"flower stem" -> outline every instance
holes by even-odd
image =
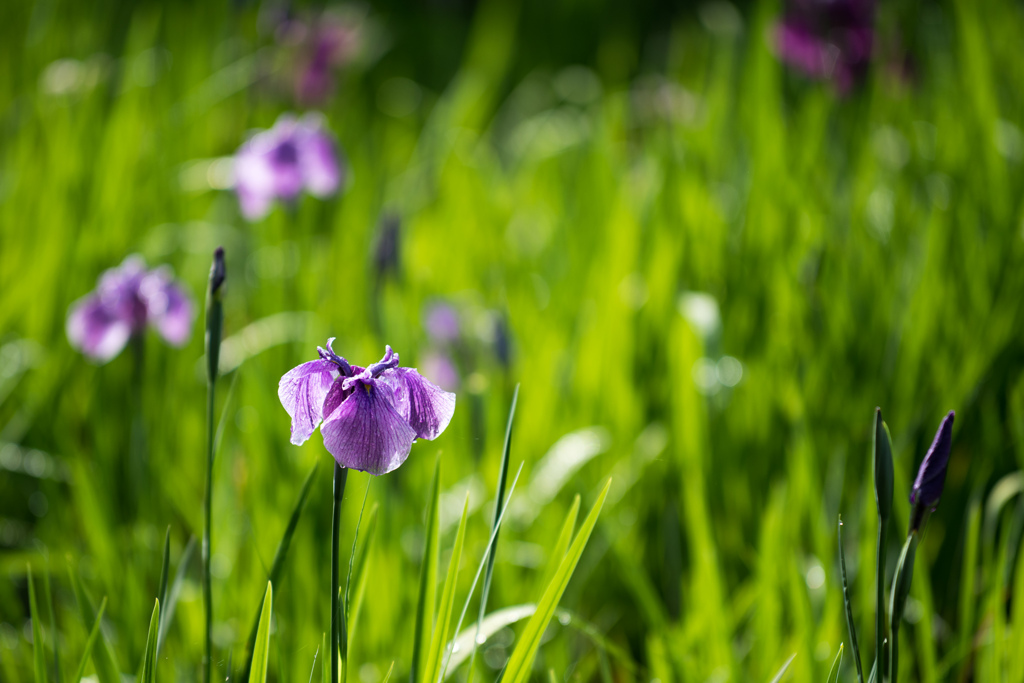
[[[880,673],[878,681],[883,679],[882,672],[888,672],[887,641],[886,625],[887,623],[885,591],[886,545],[886,536],[885,521],[880,519],[879,523],[877,544],[876,587],[876,653],[877,669]]]
[[[332,550],[331,573],[331,639],[332,645],[330,654],[331,660],[332,683],[336,683],[340,680],[339,661],[342,626],[340,622],[341,613],[339,607],[340,541],[341,507],[348,470],[335,462],[333,492]]]
[[[212,629],[213,623],[210,561],[211,554],[212,482],[215,448],[215,429],[214,416],[216,379],[219,373],[219,355],[223,322],[222,289],[226,275],[223,248],[215,250],[211,269],[207,301],[205,346],[207,366],[207,461],[204,506],[204,531],[202,548],[204,621],[205,627],[203,669],[203,683],[209,683],[211,679],[212,661]]]

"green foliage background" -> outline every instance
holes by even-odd
[[[229,192],[200,188],[211,159],[231,155],[252,128],[264,128],[295,105],[275,83],[282,70],[257,8],[226,3],[77,3],[41,0],[0,6],[0,631],[0,679],[29,680],[33,667],[25,565],[51,576],[63,670],[72,670],[86,639],[65,565],[79,570],[95,602],[107,595],[105,629],[122,664],[142,662],[166,525],[171,527],[172,567],[201,523],[204,433],[201,317],[189,345],[173,350],[149,334],[138,371],[130,349],[105,366],[91,365],[69,347],[63,331],[67,307],[130,252],[173,266],[200,306],[213,247],[227,250],[226,335],[254,342],[218,393],[226,418],[214,489],[215,638],[219,667],[238,662],[274,549],[309,468],[322,464],[275,597],[269,678],[304,681],[328,624],[330,477],[319,437],[293,448],[276,381],[329,337],[355,363],[375,361],[389,342],[411,366],[426,352],[423,306],[448,297],[475,319],[490,308],[508,318],[513,354],[507,370],[476,340],[452,425],[438,441],[417,444],[407,464],[368,489],[380,509],[366,601],[354,640],[352,680],[379,681],[394,660],[396,677],[407,673],[429,483],[436,452],[442,459],[442,567],[466,489],[475,492],[459,587],[465,592],[487,540],[504,423],[513,385],[522,382],[511,467],[526,462],[512,517],[499,543],[491,608],[536,600],[546,557],[576,492],[588,510],[606,476],[615,478],[600,521],[562,603],[629,654],[638,671],[570,627],[552,626],[536,665],[561,679],[768,680],[794,651],[790,681],[823,681],[846,633],[836,558],[836,517],[842,511],[860,646],[871,656],[875,518],[869,444],[873,408],[881,405],[895,442],[898,541],[906,521],[909,481],[945,410],[958,410],[947,490],[919,550],[900,671],[906,680],[1024,680],[1020,475],[1024,454],[1024,75],[1022,6],[1008,0],[897,3],[880,9],[881,54],[865,84],[845,97],[789,73],[774,59],[767,37],[779,7],[709,4],[617,27],[601,6],[551,9],[554,25],[591,33],[562,53],[549,45],[544,2],[493,0],[453,10],[416,10],[418,29],[397,4],[369,8],[385,49],[376,61],[345,70],[336,96],[322,109],[351,166],[345,190],[332,200],[305,199],[249,226]],[[156,667],[162,680],[195,680],[202,653],[202,611],[196,562]],[[561,436],[590,426],[580,437],[600,452],[549,494],[535,466]],[[378,223],[386,213],[402,217],[400,270],[377,281],[372,258]],[[80,59],[77,86],[59,93],[46,77],[56,59]],[[343,547],[351,541],[366,474],[349,476]],[[702,328],[686,304],[696,291],[714,297],[720,322]],[[734,388],[706,374],[723,355],[739,359],[744,373]],[[476,662],[488,681],[510,649],[506,633]],[[145,437],[146,472],[129,471],[132,439]]]

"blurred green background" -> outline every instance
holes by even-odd
[[[419,443],[401,470],[371,482],[367,500],[380,506],[366,599],[353,642],[352,682],[407,675],[429,481],[438,451],[442,462],[442,549],[449,549],[465,491],[473,509],[460,584],[463,596],[487,541],[505,419],[514,385],[521,384],[511,463],[526,462],[498,550],[491,610],[538,599],[545,561],[575,493],[587,510],[608,475],[614,482],[600,521],[563,602],[603,638],[554,623],[537,661],[538,679],[700,681],[769,680],[793,652],[790,681],[824,681],[840,642],[847,641],[837,563],[836,520],[840,511],[862,651],[872,653],[875,510],[869,444],[874,406],[881,406],[896,446],[897,519],[888,556],[894,565],[907,516],[909,482],[944,412],[958,411],[946,492],[919,550],[901,662],[904,680],[1024,680],[1024,565],[1017,561],[1024,519],[1024,166],[1024,5],[1010,0],[881,3],[875,59],[865,81],[846,95],[790,71],[774,56],[770,35],[781,6],[513,0],[397,2],[342,7],[361,39],[355,56],[337,69],[334,93],[316,107],[298,106],[292,93],[297,51],[274,34],[283,9],[246,3],[17,1],[0,4],[0,680],[31,680],[32,654],[25,567],[51,575],[58,646],[72,670],[87,637],[67,574],[72,565],[95,600],[107,595],[106,634],[126,671],[140,662],[168,524],[175,568],[190,537],[201,533],[205,430],[202,315],[187,346],[174,350],[150,332],[139,368],[129,351],[99,367],[72,351],[63,331],[67,307],[130,252],[173,266],[200,308],[212,250],[227,251],[226,367],[217,405],[226,417],[214,488],[215,641],[219,673],[238,663],[277,542],[309,468],[320,470],[275,595],[270,677],[278,681],[306,680],[329,617],[330,461],[318,436],[294,448],[276,392],[278,378],[336,335],[335,349],[357,364],[373,362],[390,343],[412,367],[440,351],[423,330],[424,311],[441,301],[458,308],[464,337],[450,350],[460,371],[456,417],[438,441]],[[331,200],[304,199],[251,225],[242,219],[221,171],[251,129],[270,127],[281,112],[315,109],[324,113],[348,160],[346,187]],[[197,561],[187,577],[158,667],[163,680],[196,681],[202,646],[202,605]],[[476,675],[493,681],[514,642],[515,629],[500,632],[484,647]],[[341,544],[348,548],[368,475],[351,474]],[[377,269],[381,224],[398,219],[397,264]],[[134,421],[145,440],[147,472],[141,485],[127,473]],[[292,15],[315,22],[320,8],[299,5]]]

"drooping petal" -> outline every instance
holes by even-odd
[[[183,290],[173,279],[169,269],[161,267],[149,272],[140,285],[140,297],[147,307],[147,319],[170,344],[179,346],[187,342],[191,335],[193,321],[195,316],[195,309],[191,300]]]
[[[393,401],[396,409],[415,431],[417,438],[432,440],[441,434],[448,425],[454,413],[456,398],[455,394],[445,391],[420,375],[415,369],[398,367],[384,372],[380,378],[393,389]]]
[[[372,380],[366,383],[359,383],[322,425],[321,430],[326,448],[341,466],[380,475],[393,471],[403,463],[408,456],[416,433],[393,407],[388,395],[391,391],[390,387]]]
[[[291,444],[300,445],[310,437],[323,418],[323,411],[325,400],[337,373],[337,366],[327,360],[314,360],[298,366],[284,375],[280,380],[278,393],[280,401],[292,419],[291,432]]]
[[[118,316],[95,295],[89,295],[73,304],[70,309],[66,323],[66,332],[71,345],[89,358],[101,362],[107,362],[121,352],[132,334],[132,326],[130,322]]]
[[[268,213],[275,196],[273,171],[265,154],[253,147],[253,140],[243,145],[236,155],[234,162],[235,190],[239,200],[241,211],[246,219],[252,221],[260,219]]]

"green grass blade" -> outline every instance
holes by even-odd
[[[539,585],[541,590],[549,584],[560,566],[571,541],[577,520],[581,502],[581,496],[577,494],[574,499],[555,544],[551,551],[542,580]]]
[[[842,538],[842,530],[843,524],[840,516],[838,524],[838,543],[841,575],[843,596],[847,622],[851,643],[852,652],[855,662],[858,680],[860,683],[864,682],[862,667],[857,638],[851,602],[850,601],[844,550]]]
[[[28,587],[33,644],[34,679],[35,683],[47,683],[48,679],[46,668],[45,646],[42,633],[41,615],[38,606],[31,566],[28,566],[27,571]]]
[[[836,657],[834,661],[827,679],[827,683],[838,683],[839,674],[841,665],[844,647],[842,643],[841,643]]]
[[[86,667],[90,659],[93,647],[99,636],[102,617],[107,603],[106,597],[104,597],[98,610],[94,623],[87,639],[77,672],[71,683],[79,683],[84,675]]]
[[[314,654],[314,658],[311,670],[309,679],[309,683],[313,683],[313,677],[315,673],[316,669],[316,665],[318,657],[320,650],[319,645]]]
[[[196,537],[191,537],[183,550],[173,581],[170,585],[166,601],[161,600],[162,607],[157,644],[157,656],[162,648],[169,627],[172,622],[177,602],[184,584],[188,568],[197,544]]]
[[[322,683],[330,683],[330,679],[331,663],[329,657],[329,649],[327,646],[327,633],[322,633],[322,644],[321,649],[325,652],[325,656],[322,658],[321,663]]]
[[[779,683],[788,670],[794,660],[796,656],[796,652],[787,659],[779,670],[773,678],[771,683]]]
[[[99,683],[121,683],[120,670],[112,650],[101,629],[98,632],[98,642],[92,648],[93,652],[92,657]],[[70,578],[79,608],[83,623],[87,629],[97,620],[97,614],[89,597],[77,573],[69,567]]]
[[[53,601],[51,581],[49,567],[49,562],[47,562],[47,571],[43,574],[44,583],[43,585],[50,626],[53,634],[53,652],[54,674],[56,683],[63,683],[61,672],[59,645],[59,641]]]
[[[427,656],[423,679],[424,683],[435,682],[439,680],[441,667],[448,638],[448,632],[454,605],[456,588],[464,541],[469,505],[469,497],[467,493],[461,518],[451,556],[446,576],[435,626]]]
[[[160,621],[160,600],[156,599],[149,626],[147,637],[147,642],[143,662],[142,672],[138,683],[156,683],[156,667],[157,657],[156,653],[158,642],[159,625]]]
[[[427,518],[426,539],[419,583],[419,591],[414,626],[414,636],[410,675],[410,682],[415,683],[422,680],[422,674],[424,655],[431,639],[436,597],[439,521],[438,517],[440,490],[440,458],[436,462]]]
[[[493,573],[497,547],[497,529],[505,504],[505,494],[510,456],[512,433],[520,385],[517,383],[514,390],[509,411],[496,491],[495,509],[492,527],[493,540],[488,551],[487,565],[485,571],[477,622],[478,636],[480,626],[485,616]],[[471,676],[476,655],[478,638],[474,637],[472,645],[470,671]]]
[[[525,683],[529,678],[533,661],[539,648],[542,635],[554,614],[560,599],[566,588],[593,530],[608,492],[611,480],[609,479],[582,525],[553,579],[548,586],[539,602],[537,611],[531,618],[520,637],[510,657],[503,679],[506,683]]]
[[[267,589],[262,602],[261,614],[250,667],[250,680],[260,683],[265,683],[267,678],[269,654],[269,648],[272,608],[272,583],[268,581]],[[325,657],[325,662],[329,659]]]
[[[388,683],[390,679],[394,669],[394,662],[392,662],[382,682],[383,683]]]
[[[170,535],[171,527],[168,525],[165,535],[165,542],[163,548],[163,553],[161,567],[161,573],[157,598],[162,606],[166,605],[166,596],[168,587],[169,573],[170,547]],[[160,629],[158,626],[158,633],[157,646],[159,646],[159,635]],[[163,615],[161,613],[161,620]]]
[[[292,510],[289,520],[275,553],[268,576],[268,581],[273,584],[277,584],[284,567],[284,563],[318,468],[318,463],[315,463],[304,482],[295,505]],[[246,644],[246,652],[252,653],[263,611],[263,606],[261,602],[253,618]],[[251,653],[246,668],[239,678],[243,682],[250,680],[250,670],[252,659]]]

